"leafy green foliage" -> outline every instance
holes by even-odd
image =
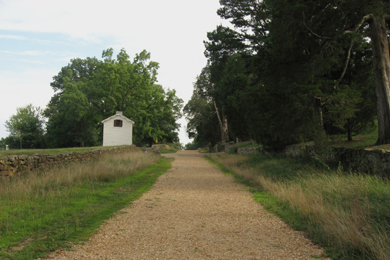
[[[193,93],[191,98],[185,106],[183,112],[188,122],[187,127],[187,132],[189,137],[194,139],[193,144],[194,142],[195,147],[201,147],[217,143],[220,139],[218,121],[213,103],[212,98],[206,95],[206,90],[209,86],[210,83],[208,79],[208,70],[204,69],[201,74],[198,76],[197,80],[194,84],[194,88]]]
[[[45,115],[49,118],[47,129],[50,147],[91,146],[100,144],[102,137],[102,120],[112,115],[117,111],[123,111],[123,115],[131,119],[136,123],[133,132],[133,142],[138,145],[151,144],[157,140],[171,142],[178,142],[178,130],[180,126],[176,121],[181,117],[182,100],[177,97],[175,90],[165,90],[162,86],[157,84],[157,71],[159,67],[158,63],[150,61],[150,53],[143,51],[135,56],[132,62],[123,48],[114,60],[113,55],[113,49],[103,50],[102,61],[95,58],[74,59],[66,66],[62,68],[58,75],[54,76],[51,85],[56,92],[45,111]]]
[[[10,134],[6,140],[3,140],[4,143],[9,145],[13,148],[41,148],[45,146],[43,137],[44,131],[44,126],[43,111],[39,107],[35,107],[31,104],[24,107],[17,108],[16,114],[11,116],[10,119],[5,122],[5,126]]]
[[[368,39],[370,26],[367,14],[378,15],[384,12],[377,8],[385,1],[376,1],[368,3],[323,0],[319,1],[303,1],[267,0],[263,1],[247,0],[241,1],[223,0],[217,14],[230,21],[234,28],[219,26],[213,31],[208,33],[208,39],[205,43],[205,54],[208,59],[207,67],[209,84],[201,85],[203,95],[217,103],[223,115],[229,122],[229,130],[230,138],[253,139],[262,144],[266,150],[282,150],[287,145],[303,141],[314,140],[325,131],[329,135],[343,133],[348,135],[348,140],[352,140],[352,134],[356,134],[372,126],[375,118],[375,86],[373,68],[373,56],[371,43]]]

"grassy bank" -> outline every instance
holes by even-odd
[[[325,247],[329,255],[335,259],[388,259],[390,252],[390,206],[390,187],[388,182],[376,177],[365,175],[358,175],[336,171],[332,172],[318,169],[298,161],[261,154],[249,157],[239,155],[221,154],[219,155],[211,155],[211,159],[219,164],[224,170],[232,173],[242,181],[251,186],[254,193],[254,198],[271,211],[279,215],[294,228],[306,231],[313,240]]]
[[[167,143],[169,144],[161,144],[155,145],[155,149],[157,149],[160,153],[164,154],[171,153],[175,153],[181,149],[181,145],[179,144],[171,143]]]
[[[59,168],[46,171],[39,174],[32,174],[16,178],[6,178],[0,179],[0,259],[34,259],[45,256],[48,252],[68,246],[68,241],[76,243],[85,239],[97,230],[104,220],[110,218],[116,212],[124,207],[147,191],[160,175],[170,167],[170,161],[164,157],[160,157],[151,153],[132,152],[132,153],[107,156],[96,161],[87,163],[74,164]]]
[[[82,152],[91,150],[106,149],[113,148],[111,147],[107,147],[100,146],[96,147],[81,147],[65,148],[45,149],[20,149],[4,150],[0,150],[0,158],[5,157],[11,155],[26,155],[30,156],[36,154],[57,154],[61,153],[78,152]]]

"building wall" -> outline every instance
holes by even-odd
[[[103,136],[103,146],[107,146],[128,145],[132,145],[132,137],[133,123],[129,121],[118,115],[105,122],[104,121]],[[120,120],[124,121],[122,127],[114,127],[114,120]]]

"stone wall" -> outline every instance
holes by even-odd
[[[108,154],[115,154],[133,151],[136,149],[136,146],[132,145],[130,146],[126,146],[116,147],[108,149],[103,149],[93,150],[82,152],[75,152],[56,154],[36,154],[32,156],[22,155],[18,156],[14,155],[7,156],[9,157],[0,158],[0,177],[5,176],[13,176],[18,175],[37,169],[49,168],[57,165],[61,165],[74,162],[86,161],[97,158],[103,155]]]
[[[227,145],[225,144],[223,144],[219,143],[210,148],[210,152],[215,153],[222,152],[226,151],[224,150],[229,148],[225,146]]]
[[[330,150],[326,152],[321,156],[316,150],[314,144],[308,144],[302,145],[296,145],[290,146],[285,149],[285,154],[289,157],[298,158],[296,157],[319,158],[324,162],[330,165],[338,165],[340,161],[345,171],[361,172],[389,178],[390,176],[390,151],[382,150],[371,148],[329,148]]]
[[[238,154],[252,154],[260,152],[261,148],[259,147],[254,147],[248,148],[242,147],[244,148],[238,148],[237,151]]]
[[[371,148],[359,149],[337,149],[336,153],[343,166],[344,170],[348,170],[362,172],[372,174],[383,177],[390,178],[390,151],[375,149]]]
[[[221,144],[217,144],[213,147],[211,147],[209,152],[215,152],[213,153],[221,152],[232,153],[245,154],[249,154],[258,153],[261,149],[261,147],[254,147],[248,148],[246,147],[238,148],[234,146],[237,143],[231,142],[229,143]]]

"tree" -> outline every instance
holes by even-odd
[[[372,85],[371,69],[367,65],[376,57],[369,58],[370,52],[367,46],[367,35],[374,42],[371,23],[375,17],[382,17],[382,23],[387,16],[386,12],[388,2],[378,0],[365,2],[357,1],[321,1],[249,0],[238,1],[230,0],[220,0],[221,6],[217,14],[234,24],[234,29],[218,26],[216,30],[208,34],[209,41],[205,42],[210,77],[211,87],[207,92],[221,107],[222,112],[230,122],[240,114],[243,118],[242,123],[266,149],[276,150],[283,149],[286,145],[305,140],[312,140],[318,134],[331,127],[336,127],[351,134],[352,129],[358,130],[373,121],[372,104],[372,93],[367,88]],[[380,56],[388,59],[390,55],[384,51]],[[387,38],[382,43],[385,49],[388,44]],[[365,79],[356,75],[368,75]],[[369,95],[366,100],[361,97]]]
[[[42,111],[39,107],[35,107],[31,104],[24,107],[17,108],[16,114],[11,116],[10,119],[5,122],[5,126],[10,133],[9,138],[13,139],[18,141],[20,149],[25,148],[40,148],[44,147],[44,141],[43,137],[44,133],[44,121]]]
[[[216,129],[219,129],[219,123],[214,106],[214,103],[211,97],[206,94],[204,86],[205,80],[198,76],[197,80],[194,84],[194,88],[193,93],[191,98],[185,106],[183,112],[188,122],[186,130],[189,138],[194,138],[193,142],[195,146],[200,147],[206,146],[209,144],[213,145],[219,142],[221,137],[220,132]]]
[[[51,85],[56,92],[45,111],[45,115],[49,118],[48,127],[48,136],[52,146],[69,146],[98,145],[102,139],[102,120],[112,115],[117,111],[122,111],[124,115],[136,122],[133,134],[134,143],[140,145],[165,139],[177,142],[178,136],[176,132],[180,126],[176,122],[180,114],[182,100],[176,97],[174,91],[165,91],[162,86],[156,84],[158,63],[150,61],[150,53],[144,51],[136,55],[132,61],[123,48],[114,60],[113,55],[113,49],[103,50],[102,61],[95,58],[74,59],[55,76]]]
[[[215,84],[213,84],[211,77],[211,68],[206,66],[207,67],[203,68],[201,74],[197,78],[197,80],[194,85],[194,92],[193,96],[195,102],[202,102],[206,101],[207,106],[212,106],[219,124],[220,136],[220,142],[224,143],[229,140],[228,127],[228,121],[223,110],[221,108],[221,103],[219,98],[218,91]],[[211,142],[214,143],[214,141]]]
[[[373,50],[373,68],[376,84],[375,89],[377,100],[378,134],[377,144],[390,143],[390,73],[389,36],[388,21],[390,18],[390,1],[382,0],[361,1],[356,0],[352,1],[304,1],[300,2],[300,6],[295,9],[303,15],[303,22],[309,34],[331,47],[336,43],[348,41],[349,45],[344,63],[344,69],[337,83],[341,82],[347,70],[351,53],[353,53],[355,45],[357,39],[364,37],[370,37],[372,52]],[[332,23],[328,22],[332,19]]]

